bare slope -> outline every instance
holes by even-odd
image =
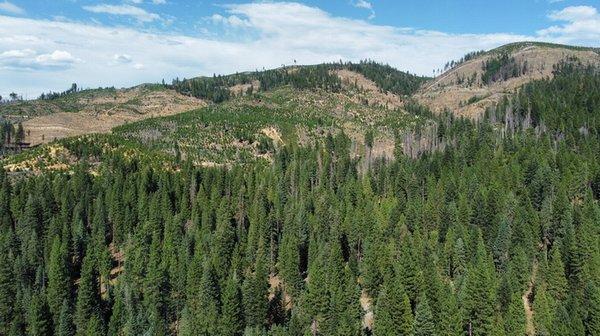
[[[202,107],[206,105],[202,100],[182,95],[174,91],[160,87],[143,85],[134,88],[117,90],[113,89],[106,89],[88,90],[51,100],[37,100],[20,102],[0,107],[0,114],[9,118],[24,120],[23,125],[26,132],[26,141],[35,144],[46,143],[56,139],[79,135],[94,133],[107,133],[114,127],[128,123],[152,117],[172,115],[196,108]]]
[[[421,103],[427,106],[435,112],[439,112],[448,109],[458,115],[473,117],[477,117],[489,106],[494,104],[523,85],[533,80],[552,77],[553,67],[561,61],[578,61],[584,64],[591,64],[600,65],[600,55],[598,50],[591,49],[541,43],[529,43],[525,42],[507,45],[490,51],[480,56],[465,62],[451,69],[423,86],[414,96]],[[504,55],[508,62],[499,65],[495,79],[489,66],[486,74],[486,65],[499,60]],[[501,73],[512,70],[512,67],[519,68],[519,73],[502,77]]]

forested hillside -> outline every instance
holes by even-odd
[[[299,89],[319,88],[334,92],[341,89],[341,84],[335,70],[347,69],[361,74],[378,84],[381,90],[388,91],[400,95],[412,95],[428,78],[414,75],[400,71],[390,66],[364,60],[358,63],[334,63],[305,66],[293,66],[270,70],[241,73],[225,76],[201,77],[181,80],[175,79],[171,86],[179,92],[199,98],[210,100],[218,103],[229,99],[237,93],[230,89],[235,86],[241,86],[246,89],[236,94],[245,94],[260,91],[268,91],[288,84]]]
[[[406,101],[401,112],[368,105],[360,109],[347,102],[354,114],[322,114],[329,106],[301,110],[305,101],[337,97],[333,87],[344,85],[338,78],[307,91],[294,101],[290,97],[297,84],[287,82],[284,87],[195,112],[123,126],[110,135],[69,139],[6,159],[12,164],[67,152],[66,170],[44,169],[31,173],[0,173],[0,335],[396,335],[483,336],[542,335],[573,336],[600,335],[600,82],[600,69],[570,59],[553,66],[552,77],[533,81],[489,108],[479,120],[460,118],[450,112],[435,114],[416,102]],[[202,142],[223,133],[252,142],[270,155],[269,160],[246,160],[208,168],[194,160],[210,151]],[[376,135],[395,135],[394,157],[369,158],[355,155],[353,128],[334,127],[355,118],[368,153]],[[307,141],[268,141],[256,133],[273,124],[286,131],[302,124],[321,133]],[[378,84],[386,82],[366,67],[360,73]],[[173,149],[168,146],[173,138],[180,146]]]

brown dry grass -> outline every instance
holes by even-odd
[[[386,106],[391,109],[401,107],[402,105],[402,99],[398,96],[389,92],[382,92],[376,83],[356,72],[344,69],[334,71],[341,80],[344,87],[352,89],[355,84],[356,86],[365,92],[365,97],[368,101],[369,105],[377,105]]]
[[[600,55],[592,51],[576,50],[538,46],[528,46],[515,51],[511,54],[520,65],[526,60],[528,65],[527,73],[519,77],[497,82],[487,85],[481,83],[480,78],[483,72],[483,63],[495,55],[488,54],[466,62],[436,78],[431,82],[423,87],[415,96],[419,102],[427,106],[435,112],[441,112],[448,109],[458,115],[476,118],[488,107],[494,105],[507,95],[512,93],[519,88],[530,81],[552,77],[553,66],[569,57],[575,57],[585,63],[600,64]],[[471,86],[466,83],[459,84],[459,78],[467,79],[475,75],[479,79]],[[482,98],[474,104],[464,104],[471,98],[476,96]]]
[[[22,123],[26,132],[26,141],[34,144],[46,143],[56,139],[92,133],[108,133],[114,127],[147,118],[177,114],[189,110],[205,106],[205,102],[195,98],[184,96],[172,90],[149,91],[138,88],[123,90],[119,90],[114,98],[102,96],[95,98],[85,98],[80,101],[86,108],[76,112],[59,112],[32,118]]]

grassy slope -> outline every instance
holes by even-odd
[[[398,110],[391,110],[378,106],[368,106],[360,103],[359,94],[347,93],[343,94],[327,92],[322,90],[298,90],[286,86],[275,90],[244,97],[240,97],[224,103],[168,117],[148,119],[143,121],[126,125],[114,129],[114,134],[139,143],[146,148],[173,155],[177,147],[184,156],[188,156],[197,161],[224,163],[241,160],[248,160],[271,152],[275,146],[281,145],[266,135],[264,130],[268,128],[275,129],[285,143],[290,144],[311,142],[315,139],[324,137],[329,131],[336,132],[343,130],[359,142],[367,129],[373,128],[379,136],[389,138],[393,136],[394,129],[411,125],[417,122],[416,118]]]

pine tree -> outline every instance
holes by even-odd
[[[149,325],[154,335],[161,335],[166,334],[166,327],[165,323],[166,317],[166,307],[165,303],[167,290],[166,276],[161,259],[162,251],[160,237],[158,232],[154,232],[152,236],[152,241],[150,247],[150,255],[144,280],[144,305]]]
[[[63,307],[64,301],[70,302],[71,298],[71,280],[69,276],[69,272],[67,266],[68,261],[67,256],[67,244],[62,244],[60,239],[58,236],[54,238],[50,255],[48,274],[48,289],[47,287],[48,305],[50,310],[54,315],[54,323],[56,324],[58,321],[62,312],[61,308]]]
[[[504,324],[507,335],[524,335],[526,328],[525,312],[523,302],[520,296],[516,292],[512,297],[509,305],[508,310],[504,319]]]
[[[242,296],[236,273],[232,272],[227,281],[222,296],[222,304],[219,325],[219,334],[225,336],[237,336],[242,335],[244,328],[244,321],[242,300]]]
[[[565,271],[564,266],[560,252],[558,248],[552,248],[550,262],[548,266],[548,272],[546,276],[548,287],[547,289],[549,293],[555,301],[561,301],[565,299],[568,287],[568,283],[565,277]]]
[[[11,254],[7,245],[6,238],[0,235],[0,334],[8,334],[10,329],[10,325],[13,319],[14,308],[16,292],[16,280],[13,274],[13,269],[11,263]]]
[[[55,326],[55,332],[56,336],[70,336],[74,335],[74,330],[71,312],[71,309],[69,305],[67,300],[65,299],[62,304],[60,310],[59,317],[56,325]]]
[[[559,304],[556,308],[555,313],[553,318],[552,335],[555,336],[576,336],[571,332],[573,331],[571,323],[571,319],[567,311],[563,305]]]
[[[486,252],[481,235],[479,235],[474,263],[468,272],[465,287],[465,300],[466,324],[474,336],[487,335],[491,332],[494,323],[495,309],[495,285],[493,275],[494,272],[492,263]]]
[[[77,335],[84,335],[88,329],[88,323],[91,317],[97,315],[99,306],[100,299],[99,294],[98,273],[95,267],[95,260],[91,244],[88,248],[83,260],[81,275],[77,292],[77,298],[75,314],[75,324],[77,332]]]
[[[307,312],[311,319],[311,324],[318,326],[325,318],[328,312],[330,299],[330,294],[326,284],[326,268],[323,255],[321,253],[315,255],[309,266],[307,287],[303,304]]]
[[[545,284],[540,284],[536,289],[535,298],[533,304],[533,317],[534,325],[536,332],[539,336],[550,336],[552,329],[552,324],[554,312],[551,304],[549,296],[547,293]]]
[[[34,293],[31,298],[28,309],[27,318],[27,335],[36,336],[42,336],[51,334],[52,327],[51,316],[45,299],[43,294],[39,293]]]
[[[400,281],[396,279],[390,279],[385,284],[378,297],[375,311],[373,333],[375,336],[382,335],[412,335],[414,320],[409,299]]]
[[[585,320],[586,331],[586,335],[600,335],[600,290],[597,285],[590,281],[586,289],[586,299],[587,317]]]
[[[455,294],[452,292],[452,288],[448,285],[443,287],[442,292],[440,306],[440,316],[439,318],[440,322],[438,326],[438,334],[441,336],[462,336],[464,333],[462,329],[462,319],[461,312],[458,305]]]
[[[204,266],[198,292],[192,294],[192,301],[189,307],[191,329],[191,335],[215,335],[218,331],[218,327],[219,305],[218,306],[220,292],[215,274],[212,268],[212,264],[207,261]]]
[[[242,288],[245,320],[247,326],[256,327],[261,327],[265,324],[268,310],[268,286],[269,288],[268,277],[269,277],[267,264],[265,258],[262,248],[260,246],[257,255],[254,274],[249,275],[245,280]]]
[[[422,296],[417,304],[415,316],[414,332],[414,336],[432,336],[437,335],[433,316],[426,297]]]
[[[320,326],[319,330],[321,334],[345,336],[360,335],[361,327],[361,323],[360,290],[356,281],[349,268],[345,267],[343,271],[341,283],[338,288],[330,288],[331,298],[327,316]]]

